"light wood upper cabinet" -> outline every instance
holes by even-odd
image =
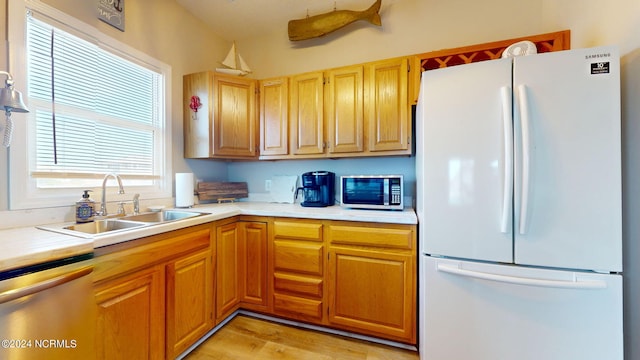
[[[389,60],[372,63],[366,66],[367,89],[365,90],[368,96],[367,106],[368,116],[368,150],[372,152],[405,150],[410,155],[411,122],[408,99],[408,59],[403,58]]]
[[[214,88],[213,92],[215,97],[214,114],[213,155],[240,157],[253,157],[257,156],[256,135],[256,80],[215,74],[214,79]]]
[[[184,142],[184,158],[208,158],[212,156],[211,151],[213,116],[213,105],[211,96],[211,90],[212,74],[209,72],[201,72],[183,76],[183,120]],[[199,107],[195,108],[197,111],[192,110],[190,106],[193,97],[194,104],[199,103]]]
[[[289,133],[284,133],[285,116],[282,110],[281,92],[285,91],[282,79],[268,80],[261,87],[261,150],[260,159],[287,159],[351,157],[411,154],[411,130],[410,105],[408,101],[409,59],[404,57],[384,61],[355,65],[296,75],[289,77],[289,111],[288,115]],[[289,136],[289,150],[285,150],[283,138]]]
[[[256,80],[218,74],[213,72],[192,73],[183,77],[183,97],[184,145],[185,158],[257,158]],[[200,106],[195,112],[190,106],[195,95],[199,98]]]
[[[296,155],[307,155],[322,154],[324,150],[324,83],[323,72],[314,72],[310,73],[302,74],[291,77],[290,96],[290,153]]]
[[[289,150],[289,111],[288,107],[289,101],[289,79],[286,77],[270,79],[260,81],[260,155],[287,155]]]
[[[326,97],[326,117],[328,149],[328,153],[356,153],[364,151],[364,143],[363,139],[364,131],[364,67],[360,65],[337,69],[327,72]]]

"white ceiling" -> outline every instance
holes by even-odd
[[[334,7],[338,10],[353,10],[358,11],[365,10],[376,1],[374,0],[233,0],[175,0],[195,16],[210,26],[213,31],[226,40],[230,41],[256,37],[275,30],[281,27],[286,33],[289,20],[304,18],[308,15],[312,16],[332,11]],[[394,2],[399,0],[383,0],[381,11],[385,8],[385,2]]]

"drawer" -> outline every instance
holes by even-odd
[[[332,244],[359,245],[410,250],[414,248],[416,242],[415,227],[410,226],[404,227],[383,227],[330,225],[328,228],[328,234],[329,240]]]
[[[274,237],[277,239],[289,239],[313,241],[322,241],[322,229],[323,225],[319,223],[295,222],[281,221],[276,221],[273,223],[274,231]]]
[[[274,308],[275,312],[294,316],[292,317],[318,321],[323,319],[323,310],[322,302],[319,300],[308,299],[285,295],[278,294],[274,294]]]
[[[299,242],[287,241],[274,241],[274,267],[275,271],[289,271],[320,276],[323,276],[323,263],[324,245],[320,243]]]
[[[278,273],[274,273],[274,292],[285,292],[320,298],[322,297],[323,285],[322,279],[318,278],[312,278]]]

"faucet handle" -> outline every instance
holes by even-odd
[[[135,193],[133,199],[133,211],[135,215],[139,214],[140,213],[139,200],[140,195],[139,193]]]
[[[127,214],[126,213],[124,207],[124,201],[123,203],[122,201],[118,203],[117,215],[119,216],[123,216]]]

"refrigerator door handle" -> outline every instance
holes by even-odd
[[[503,198],[501,222],[501,232],[506,234],[509,230],[509,221],[511,218],[511,195],[513,191],[513,182],[511,176],[513,172],[513,133],[511,88],[508,86],[502,86],[501,91],[502,109],[504,140],[504,167]]]
[[[510,276],[468,270],[457,267],[444,264],[437,264],[437,271],[460,276],[519,285],[555,288],[580,289],[603,289],[607,287],[606,282],[601,280],[580,280],[574,275],[573,281],[551,280]]]
[[[519,85],[517,94],[520,111],[522,152],[522,182],[520,210],[519,233],[521,234],[525,234],[527,230],[528,204],[530,181],[530,129],[529,108],[527,90],[526,84]]]

